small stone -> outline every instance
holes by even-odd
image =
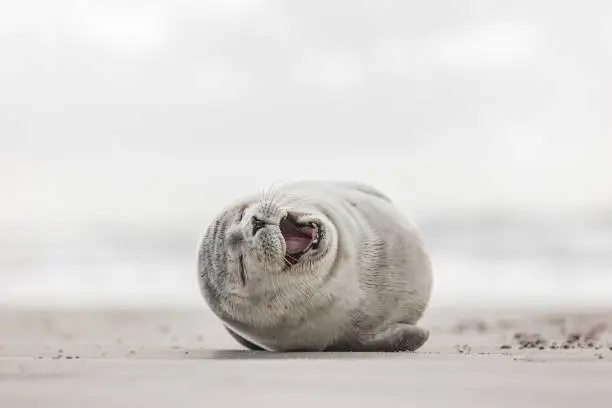
[[[553,341],[552,343],[551,341],[550,348],[553,349],[557,349],[558,347],[558,346],[557,342]]]
[[[596,324],[589,329],[584,335],[584,339],[588,341],[596,341],[606,329],[607,328],[607,324],[602,322],[603,323]]]
[[[455,347],[459,353],[463,353],[462,354],[470,351],[470,349],[469,345],[465,344],[463,345],[456,345]]]
[[[513,347],[509,344],[503,344],[499,347],[502,349],[510,349]]]
[[[64,358],[69,359],[73,359],[73,356],[67,356]]]
[[[546,346],[542,344],[538,346],[539,351],[540,350],[544,350],[546,347]]]

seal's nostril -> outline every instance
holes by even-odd
[[[262,228],[266,225],[266,222],[257,218],[254,215],[252,218],[252,223],[253,227],[252,234],[255,235],[258,230]]]

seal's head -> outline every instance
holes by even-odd
[[[221,295],[235,295],[241,297],[251,297],[281,286],[287,278],[308,275],[312,276],[323,272],[325,263],[335,251],[337,244],[337,232],[332,222],[315,203],[293,197],[277,194],[273,197],[262,197],[245,199],[226,208],[214,221],[205,235],[200,249],[200,276],[205,296],[210,299],[206,292],[215,289]]]

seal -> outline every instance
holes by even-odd
[[[401,213],[387,196],[373,187],[357,181],[312,181],[293,182],[239,199],[220,211],[208,227],[199,245],[198,274],[200,291],[207,304],[235,340],[248,349],[286,352],[295,351],[415,351],[429,339],[429,330],[417,325],[429,303],[433,283],[431,262],[417,227]]]

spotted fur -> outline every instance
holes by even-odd
[[[302,181],[281,186],[258,195],[252,195],[225,208],[210,224],[201,242],[199,256],[199,279],[201,292],[208,305],[238,342],[247,348],[277,351],[312,350],[415,351],[429,338],[429,331],[416,325],[428,305],[432,289],[432,274],[430,261],[417,228],[401,214],[388,197],[373,187],[355,182]],[[288,212],[299,217],[300,222],[316,222],[321,226],[319,247],[306,253],[295,266],[288,266],[285,260],[285,244],[278,226],[280,221]],[[260,229],[253,229],[253,217],[266,225]]]

